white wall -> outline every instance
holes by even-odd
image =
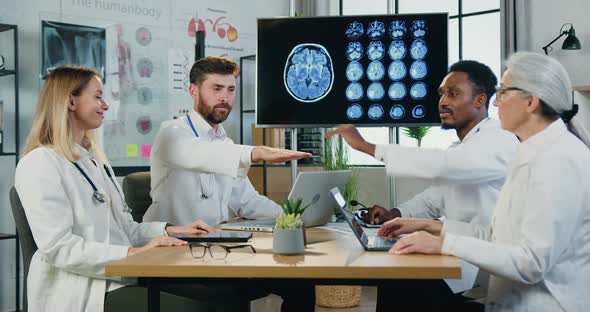
[[[526,0],[526,12],[517,12],[518,16],[519,42],[519,49],[533,51],[542,53],[542,47],[551,41],[558,35],[560,28],[564,23],[572,23],[576,31],[576,35],[580,40],[583,49],[569,51],[560,49],[565,36],[561,38],[552,45],[553,49],[549,54],[559,60],[568,69],[573,85],[590,84],[590,20],[587,15],[590,10],[590,1],[584,0],[565,0],[561,1],[543,0]]]
[[[573,85],[590,85],[590,20],[587,15],[590,10],[590,0],[565,0],[561,1],[541,0],[526,0],[526,12],[517,12],[518,18],[518,44],[519,50],[528,50],[542,53],[542,47],[554,39],[558,34],[561,26],[565,23],[572,23],[576,31],[576,35],[581,42],[582,50],[560,50],[565,36],[561,38],[552,45],[553,49],[549,54],[561,62],[568,71]],[[574,92],[574,100],[580,107],[579,115],[584,122],[585,129],[590,129],[590,92]]]

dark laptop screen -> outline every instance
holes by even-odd
[[[337,202],[340,210],[345,217],[353,232],[365,250],[378,251],[384,251],[388,250],[395,243],[395,239],[384,238],[375,236],[370,234],[370,232],[368,236],[367,234],[353,212],[349,208],[349,206],[337,187],[330,190],[330,191]]]
[[[368,237],[364,232],[361,226],[354,217],[353,212],[349,210],[348,206],[344,198],[337,187],[330,190],[338,204],[341,212],[345,217],[347,221],[350,225],[354,233],[364,246],[367,246],[368,242]]]

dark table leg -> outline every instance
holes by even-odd
[[[149,278],[148,280],[147,278],[148,300],[148,312],[159,312],[160,310],[160,290],[159,279],[157,278]]]

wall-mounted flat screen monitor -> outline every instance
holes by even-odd
[[[266,18],[258,19],[256,98],[256,123],[262,127],[314,127],[350,123],[363,126],[411,126],[440,124],[438,109],[438,88],[448,69],[448,14],[420,14],[291,18]]]
[[[105,29],[101,28],[48,21],[42,21],[42,62],[41,75],[42,79],[46,79],[50,72],[57,67],[64,65],[78,65],[96,69],[105,78],[106,48]]]

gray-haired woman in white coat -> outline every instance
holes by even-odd
[[[104,274],[105,264],[151,248],[163,246],[177,246],[187,244],[173,237],[177,233],[207,233],[215,230],[200,221],[184,226],[168,226],[163,222],[141,223],[134,222],[125,204],[112,170],[102,152],[93,139],[93,130],[101,125],[108,106],[102,98],[102,81],[94,70],[80,67],[64,66],[54,70],[46,80],[40,95],[36,116],[21,159],[16,169],[15,186],[22,202],[35,241],[39,249],[33,254],[28,275],[28,302],[30,311],[104,311],[105,294],[136,283],[131,279],[107,279]],[[198,305],[192,304],[192,300],[174,296],[176,309],[184,299],[184,311]],[[127,298],[138,301],[142,298]]]
[[[516,134],[521,139],[516,160],[498,198],[491,225],[486,227],[450,221],[443,223],[421,219],[396,219],[383,226],[379,234],[385,236],[413,233],[400,239],[390,251],[395,254],[421,253],[455,255],[491,273],[485,310],[492,311],[586,311],[590,305],[590,293],[588,286],[590,279],[590,164],[589,138],[576,116],[579,107],[572,105],[571,82],[565,69],[557,60],[544,55],[527,52],[515,53],[509,60],[495,103],[498,107],[502,127]]]

